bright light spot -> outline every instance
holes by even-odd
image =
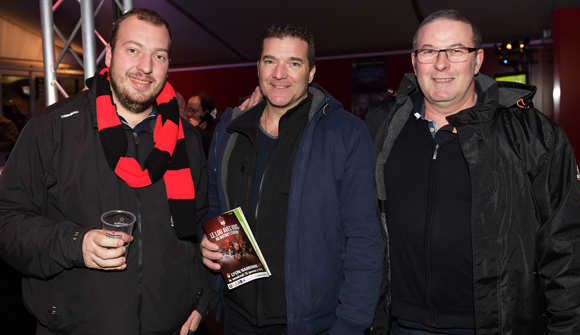
[[[557,84],[554,86],[553,93],[553,97],[555,105],[560,103],[560,98],[561,92],[559,84]]]

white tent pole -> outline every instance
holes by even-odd
[[[96,44],[94,24],[94,11],[93,0],[80,0],[81,8],[82,34],[83,53],[84,73],[85,80],[88,78],[93,77],[96,71]]]
[[[52,0],[39,0],[40,2],[42,40],[44,64],[44,80],[46,104],[51,105],[58,100],[57,88],[53,84],[56,79],[56,72],[54,68],[55,58],[55,50],[53,24],[53,15]]]
[[[123,0],[123,13],[125,13],[132,9],[133,9],[133,0]]]

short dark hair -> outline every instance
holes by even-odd
[[[216,108],[216,106],[213,97],[208,93],[204,91],[198,91],[194,93],[188,98],[188,100],[192,98],[193,97],[197,97],[200,99],[200,103],[203,111],[210,111],[210,112]]]
[[[413,49],[416,50],[418,49],[417,42],[418,34],[422,27],[428,24],[438,20],[444,20],[457,21],[465,23],[471,26],[473,34],[472,40],[474,44],[473,47],[478,49],[481,48],[482,39],[480,30],[469,18],[460,12],[452,9],[442,10],[433,13],[424,19],[418,28],[414,36],[413,41]]]
[[[297,26],[290,24],[275,24],[267,29],[263,37],[260,49],[260,58],[263,51],[264,41],[269,38],[277,38],[282,39],[287,37],[296,38],[303,41],[307,43],[307,58],[310,71],[315,65],[315,51],[314,38],[312,34],[304,27]]]
[[[166,20],[160,15],[156,12],[152,10],[144,8],[134,8],[124,14],[114,23],[113,28],[111,32],[110,38],[110,42],[111,50],[114,50],[118,37],[120,24],[125,20],[131,17],[136,16],[138,20],[144,21],[152,24],[156,26],[163,26],[167,29],[169,37],[169,46],[168,54],[170,58],[171,52],[172,42],[171,31],[169,26]]]

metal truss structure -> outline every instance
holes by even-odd
[[[101,0],[96,9],[92,0],[77,0],[80,5],[80,18],[69,38],[67,40],[65,37],[53,22],[53,14],[58,8],[64,0],[59,0],[53,5],[51,0],[40,0],[40,6],[43,56],[44,62],[45,88],[46,104],[48,106],[58,101],[58,91],[64,96],[68,98],[68,95],[57,79],[57,70],[67,51],[70,52],[84,70],[84,78],[86,79],[93,76],[96,71],[96,67],[105,55],[105,48],[97,58],[96,56],[96,37],[105,45],[108,43],[103,38],[95,29],[95,18],[106,0]],[[82,35],[83,57],[82,60],[77,53],[72,49],[71,44],[77,33],[80,28],[82,28]],[[124,13],[133,8],[133,0],[113,0],[113,6],[117,6]],[[55,41],[54,32],[66,43],[58,58],[55,57]]]

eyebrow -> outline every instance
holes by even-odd
[[[133,40],[130,40],[123,43],[123,47],[124,46],[128,44],[133,44],[139,47],[144,48],[144,46],[143,44]],[[169,53],[168,49],[166,48],[156,48],[152,50],[155,52],[164,52]]]
[[[303,64],[304,60],[298,57],[291,57],[290,60],[300,62],[302,62]]]
[[[466,46],[461,43],[455,43],[448,46],[444,49],[456,48],[459,47],[464,47]],[[425,44],[419,49],[436,49],[436,47],[430,44]],[[442,48],[441,50],[443,50]]]
[[[304,63],[304,60],[302,58],[298,57],[290,57],[289,60]],[[271,55],[265,55],[261,58],[264,60],[269,59],[275,59],[277,58]]]

